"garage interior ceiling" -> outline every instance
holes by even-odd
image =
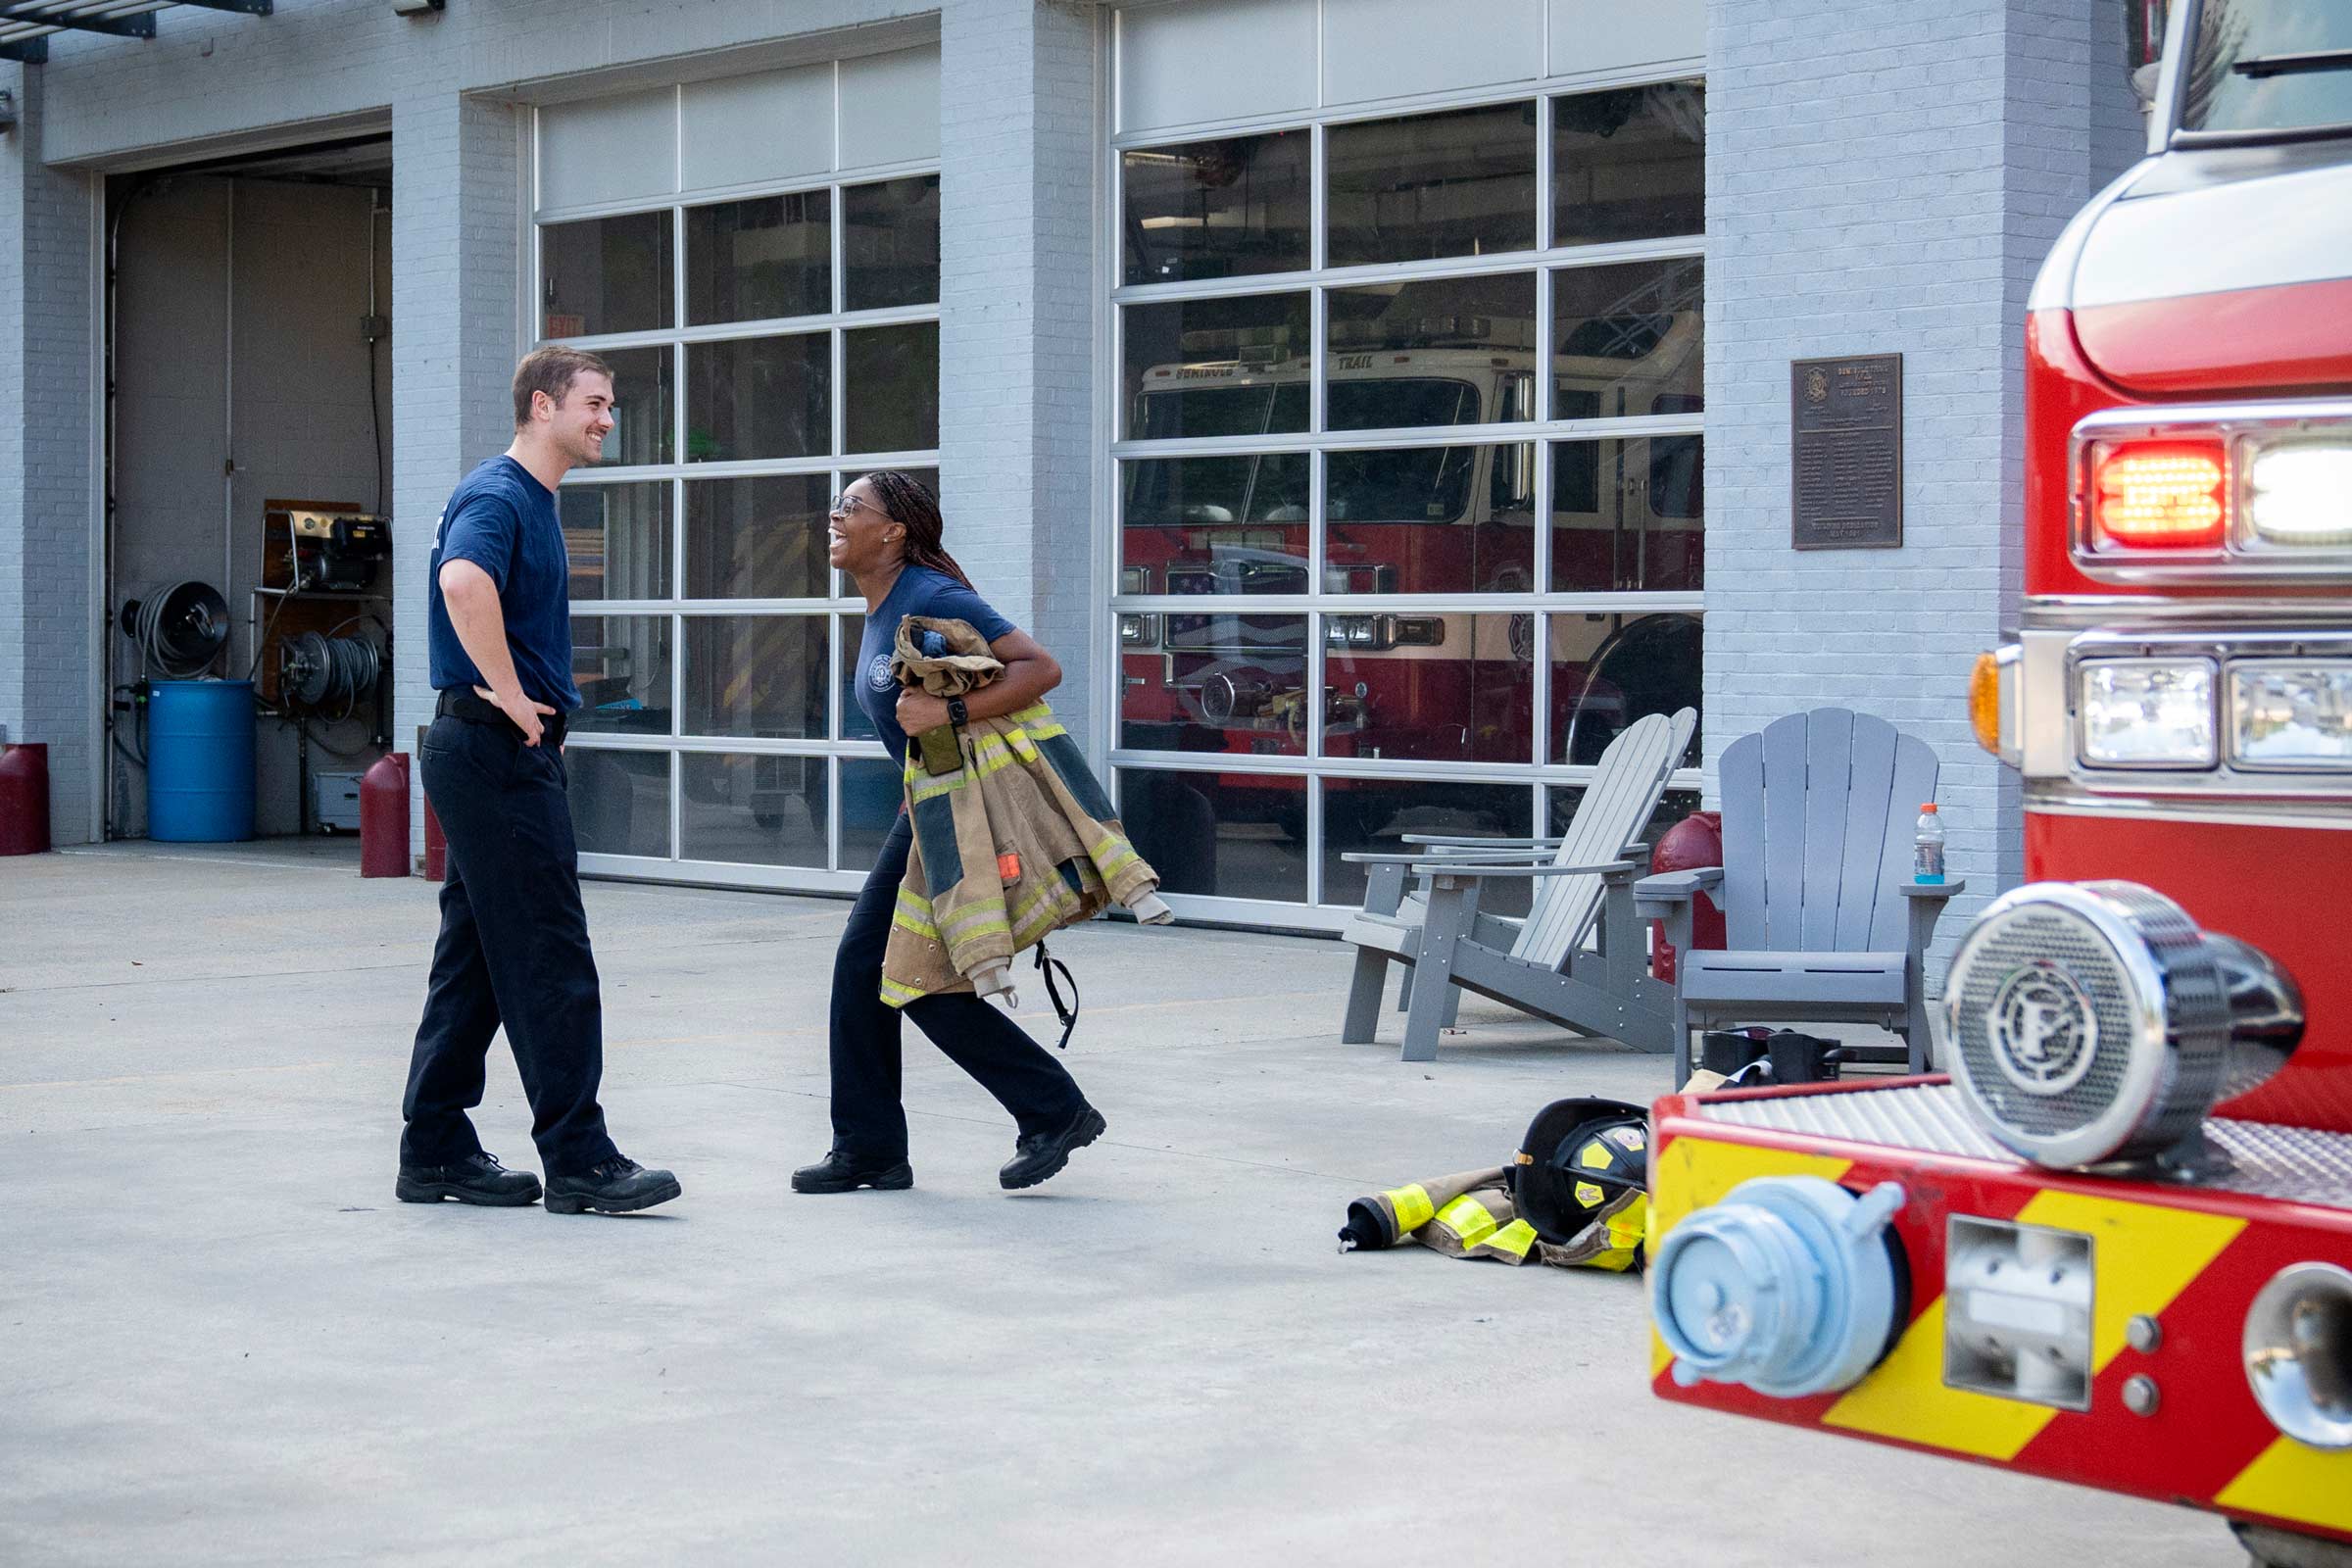
[[[152,40],[156,33],[155,13],[185,7],[265,17],[272,13],[273,0],[0,0],[0,58],[37,64],[48,59],[48,36],[67,29]]]
[[[197,175],[374,188],[389,192],[392,182],[393,158],[390,134],[378,133],[289,148],[172,166],[154,172],[163,177]]]

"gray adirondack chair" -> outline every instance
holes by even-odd
[[[1635,884],[1634,903],[1642,918],[1663,918],[1679,954],[1673,1042],[1677,1085],[1690,1074],[1690,1031],[1775,1021],[1875,1023],[1904,1036],[1901,1058],[1913,1072],[1926,1071],[1929,1043],[1922,956],[1947,900],[1966,889],[1960,879],[1928,886],[1911,880],[1914,828],[1921,804],[1934,799],[1939,764],[1930,747],[1875,716],[1825,707],[1785,717],[1732,744],[1719,765],[1724,865],[1653,875]],[[1691,896],[1711,892],[1726,916],[1728,951],[1691,950]]]
[[[1635,841],[1654,813],[1670,773],[1688,749],[1698,719],[1694,710],[1645,716],[1623,731],[1605,751],[1565,833],[1556,840],[1422,840],[1418,852],[1396,855],[1349,854],[1345,858],[1371,866],[1364,906],[1344,931],[1358,950],[1341,1036],[1346,1043],[1373,1040],[1389,964],[1407,965],[1403,1060],[1435,1060],[1441,1028],[1452,1021],[1461,989],[1477,992],[1584,1034],[1604,1035],[1642,1050],[1666,1051],[1671,1045],[1672,989],[1647,977],[1644,930],[1635,917],[1631,890],[1643,865]],[[1484,885],[1504,877],[1538,882],[1525,920],[1484,914],[1477,906]],[[1423,883],[1418,898],[1403,893],[1408,875]],[[1598,950],[1587,948],[1598,922]]]

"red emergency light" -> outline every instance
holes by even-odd
[[[2094,542],[2129,549],[2216,549],[2223,543],[2228,521],[2228,452],[2222,441],[2148,440],[2102,443],[2093,450],[2090,506]]]

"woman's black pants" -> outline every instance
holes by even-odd
[[[1012,1112],[1021,1135],[1056,1132],[1085,1101],[1069,1072],[997,1005],[967,992],[933,995],[893,1009],[879,999],[881,970],[898,893],[906,871],[911,836],[909,819],[902,813],[886,837],[874,866],[852,910],[836,956],[831,999],[831,1111],[835,1148],[862,1161],[900,1160],[907,1154],[907,1129],[902,1102],[901,1011],[913,1020],[934,1044]]]

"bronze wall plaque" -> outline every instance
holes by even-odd
[[[1791,362],[1792,547],[1798,549],[1900,548],[1902,540],[1902,356],[1893,354]]]

